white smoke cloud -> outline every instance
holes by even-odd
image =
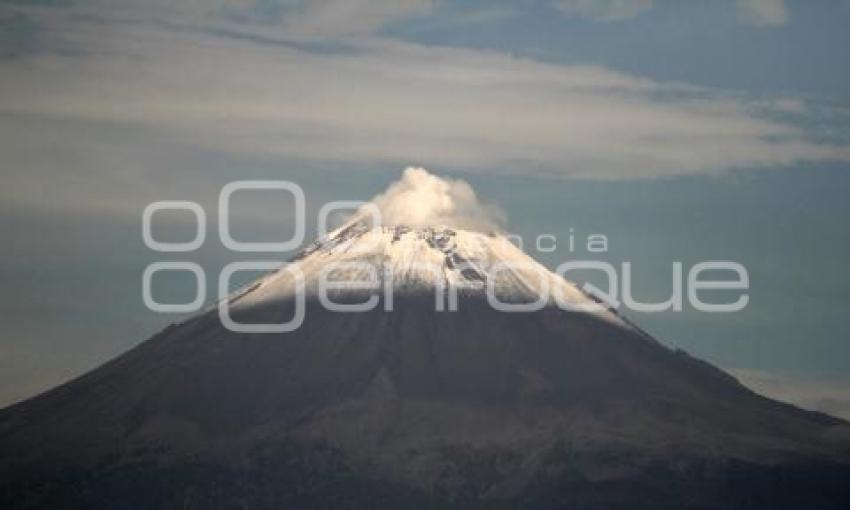
[[[481,203],[470,185],[462,180],[439,177],[420,167],[409,167],[404,170],[401,179],[389,185],[386,191],[374,197],[371,201],[381,214],[381,223],[386,226],[402,225],[415,228],[444,226],[468,230],[485,231],[499,231],[505,223],[505,214],[495,206]]]

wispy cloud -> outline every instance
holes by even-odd
[[[389,2],[380,0],[302,0],[275,2],[256,0],[237,0],[226,3],[225,7],[231,16],[237,19],[255,20],[267,24],[276,24],[281,32],[291,37],[313,39],[370,33],[388,24],[428,14],[435,8],[435,0],[402,0]]]
[[[780,26],[785,25],[788,21],[788,10],[783,0],[737,0],[737,11],[739,20],[745,24],[755,26]]]
[[[173,132],[175,141],[210,149],[335,161],[374,162],[410,162],[468,168],[496,168],[598,178],[634,178],[723,171],[731,168],[782,165],[803,161],[848,160],[848,147],[814,143],[801,126],[763,116],[763,103],[720,91],[654,81],[593,66],[552,64],[486,51],[427,46],[373,38],[350,40],[338,51],[314,51],[276,40],[271,32],[255,32],[265,38],[229,37],[211,31],[178,29],[149,24],[130,24],[112,32],[83,21],[68,21],[54,28],[61,43],[78,49],[79,54],[44,53],[6,62],[0,85],[0,113],[142,125]]]
[[[265,26],[207,18],[210,10],[189,5],[170,21],[140,17],[134,9],[82,15],[77,9],[22,10],[40,30],[37,47],[3,59],[0,88],[0,146],[14,186],[5,186],[0,193],[8,203],[43,199],[44,184],[33,176],[40,171],[53,180],[62,168],[62,198],[86,179],[73,176],[72,166],[114,182],[118,175],[139,180],[134,189],[147,187],[158,167],[163,183],[187,173],[169,170],[188,154],[337,163],[352,166],[421,164],[435,168],[607,179],[651,178],[810,162],[850,161],[850,149],[845,141],[819,142],[806,126],[807,108],[792,95],[773,99],[649,79],[596,66],[547,63],[493,51],[422,45],[376,36],[342,36],[330,44],[296,40],[281,33],[281,25]],[[122,194],[98,193],[101,207],[113,209],[126,201]]]
[[[567,15],[587,18],[600,21],[618,21],[630,19],[649,9],[653,6],[653,0],[556,0],[552,3],[558,10]]]

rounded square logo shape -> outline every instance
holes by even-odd
[[[150,204],[143,210],[143,238],[146,246],[152,250],[162,252],[188,252],[196,250],[204,243],[206,235],[206,216],[202,207],[197,203],[189,201],[158,201]],[[155,213],[164,210],[186,210],[192,212],[196,218],[196,233],[193,240],[186,242],[159,242],[154,239],[152,233],[152,219]]]
[[[223,268],[219,278],[219,296],[218,313],[222,325],[229,330],[238,333],[285,333],[298,329],[303,322],[306,314],[305,306],[304,277],[302,272],[295,266],[291,264],[281,267],[281,261],[241,261],[228,264]],[[295,315],[290,321],[283,323],[242,323],[234,321],[230,314],[230,280],[233,274],[240,271],[268,271],[278,269],[291,273],[295,281],[294,295],[295,303]]]
[[[338,201],[331,201],[323,205],[320,209],[318,217],[318,236],[321,238],[329,234],[328,228],[328,221],[329,217],[333,212],[338,211],[350,210],[357,212],[361,211],[369,215],[371,219],[370,227],[373,228],[382,225],[382,216],[380,211],[376,205],[371,202],[344,200]]]
[[[198,264],[191,262],[167,261],[163,261],[153,263],[146,267],[143,274],[143,286],[142,288],[143,300],[148,309],[156,312],[177,313],[186,313],[198,311],[202,306],[206,297],[206,279],[204,271]],[[164,303],[160,303],[154,300],[152,296],[151,285],[152,279],[154,274],[161,271],[187,271],[191,272],[195,275],[196,283],[196,295],[194,300],[188,303],[180,303],[174,304]]]
[[[303,189],[295,183],[289,181],[269,180],[247,180],[230,182],[223,187],[219,197],[219,231],[221,240],[224,246],[231,250],[241,252],[286,252],[297,248],[303,243],[305,232],[305,209],[306,199]],[[230,198],[233,193],[244,190],[265,191],[287,191],[293,196],[295,217],[295,233],[291,239],[278,242],[244,242],[233,239],[230,230]]]

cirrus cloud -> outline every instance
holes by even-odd
[[[279,26],[261,26],[223,20],[209,22],[200,1],[198,9],[182,11],[169,22],[136,16],[134,10],[82,15],[78,10],[14,8],[38,27],[37,45],[3,59],[0,84],[0,146],[9,170],[1,196],[10,204],[28,200],[42,206],[48,192],[48,203],[94,203],[85,175],[105,176],[99,183],[116,179],[116,169],[126,169],[120,180],[123,190],[142,189],[186,173],[172,171],[187,155],[327,163],[351,167],[380,166],[395,168],[412,163],[441,169],[606,179],[655,178],[694,174],[717,174],[735,169],[850,160],[850,149],[845,139],[820,140],[812,130],[808,102],[792,96],[773,98],[654,80],[593,65],[550,63],[489,50],[425,45],[366,35],[346,36],[329,46],[288,37]],[[96,198],[111,197],[109,209],[126,202],[120,190]],[[68,183],[50,192],[43,183],[58,176]],[[82,198],[71,199],[76,185]]]
[[[737,10],[740,21],[745,24],[755,26],[780,26],[785,25],[788,21],[788,14],[787,9],[783,0],[737,0]]]
[[[583,17],[601,21],[620,21],[633,18],[652,7],[654,0],[555,0],[553,6],[566,15]]]

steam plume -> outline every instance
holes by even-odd
[[[383,225],[388,226],[402,225],[414,228],[443,226],[475,231],[500,231],[505,223],[505,214],[495,206],[481,203],[470,185],[462,180],[439,177],[420,167],[407,167],[404,172],[401,179],[391,184],[386,191],[374,197],[371,201],[380,211]]]

